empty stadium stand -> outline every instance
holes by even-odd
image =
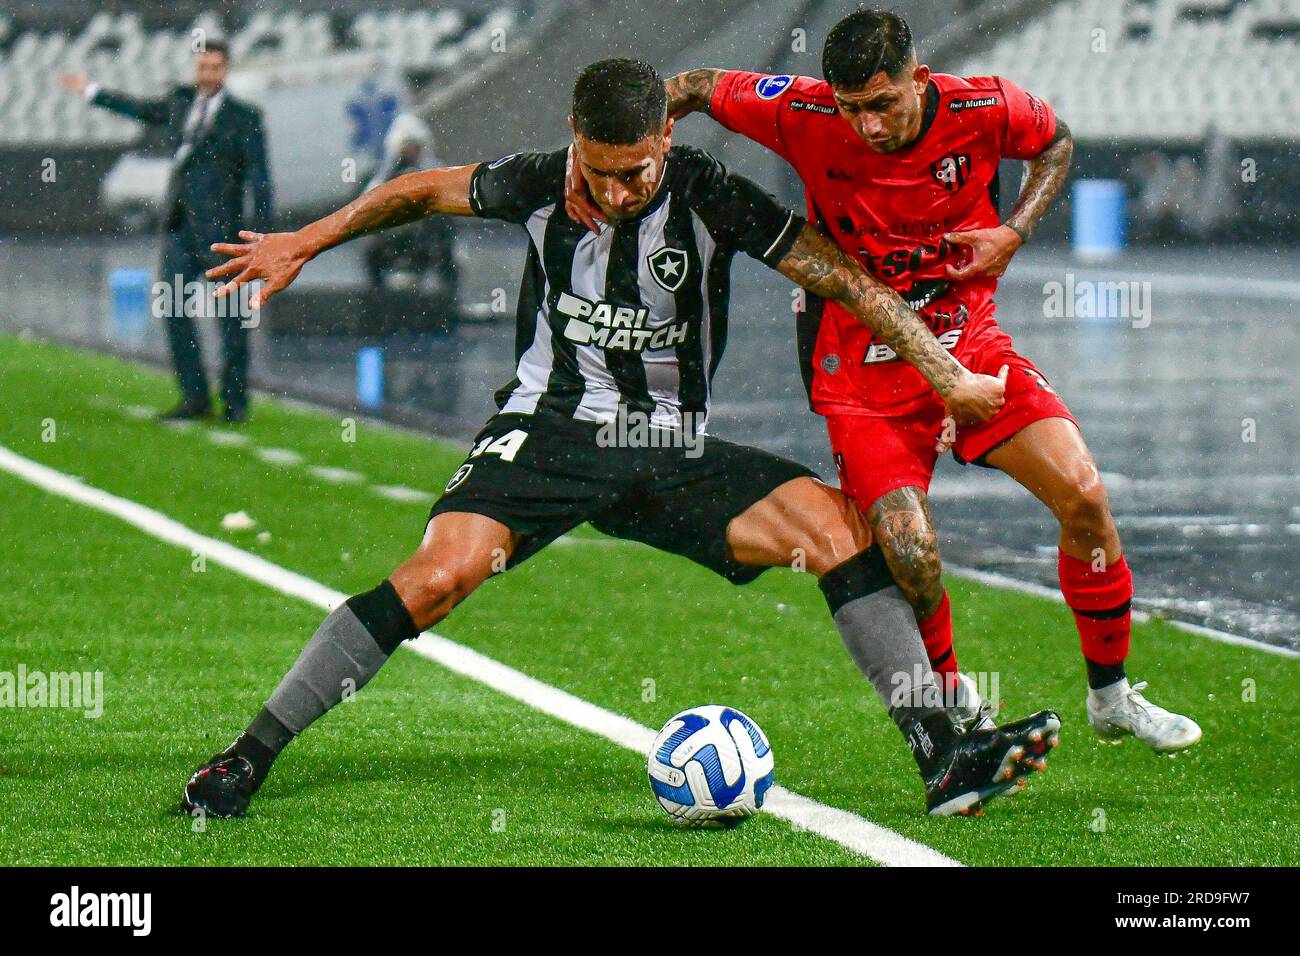
[[[1057,4],[1024,27],[1001,36],[988,51],[969,57],[960,67],[965,74],[1003,74],[1049,99],[1068,120],[1077,140],[1193,142],[1215,133],[1236,139],[1296,138],[1300,125],[1300,0],[1074,0]]]
[[[506,0],[488,4],[466,0],[459,3],[368,10],[350,15],[323,9],[252,10],[240,19],[202,12],[187,22],[159,21],[134,12],[96,12],[80,28],[22,23],[12,16],[0,17],[0,147],[48,143],[63,146],[123,144],[139,136],[136,123],[92,107],[58,88],[60,72],[84,70],[104,85],[138,95],[152,94],[191,78],[192,45],[196,36],[221,36],[230,41],[234,63],[243,66],[275,62],[314,63],[338,54],[365,52],[423,82],[466,71],[490,52],[494,44],[535,19],[537,3],[522,4]],[[528,22],[519,13],[532,13]]]

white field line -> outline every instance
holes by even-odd
[[[113,516],[158,539],[198,554],[251,580],[324,609],[332,609],[347,599],[345,594],[222,541],[201,534],[153,509],[94,487],[0,446],[0,468],[46,491]],[[427,631],[407,646],[415,652],[573,726],[589,731],[640,754],[648,753],[655,731],[536,679],[469,648]],[[777,786],[769,791],[764,809],[802,830],[810,831],[886,866],[958,866],[962,864],[926,846],[850,812],[830,807]]]
[[[292,467],[304,463],[304,456],[295,450],[275,447],[255,447],[254,452],[258,458],[267,463],[279,466]]]
[[[1063,604],[1065,600],[1058,589],[995,572],[983,571],[945,562],[944,573],[952,576],[995,588],[1027,594]],[[1164,623],[1179,630],[1223,643],[1244,647],[1283,657],[1300,658],[1300,651],[1237,635],[1194,623],[1165,618]],[[568,535],[556,540],[553,544],[568,547],[621,546],[650,547],[639,542],[616,539],[595,539]],[[1151,620],[1150,613],[1135,609],[1131,615],[1135,622],[1142,623]],[[1300,525],[1293,525],[1296,534],[1300,534]]]
[[[241,447],[251,444],[251,439],[246,435],[239,432],[208,429],[205,436],[210,443],[222,447]]]
[[[1059,590],[1035,583],[1024,581],[994,572],[988,572],[945,563],[944,573],[985,585],[1032,595],[1064,604],[1064,599]],[[1180,630],[1208,638],[1223,643],[1230,644],[1289,658],[1300,658],[1300,651],[1271,644],[1208,627],[1174,619],[1164,619],[1163,623]],[[1132,614],[1133,621],[1142,622],[1150,620],[1150,614],[1135,609]]]
[[[364,482],[365,477],[362,473],[347,469],[320,465],[309,465],[306,470],[313,476],[327,482],[345,484]]]
[[[263,462],[285,468],[290,468],[306,464],[305,456],[293,449],[253,445],[250,438],[242,433],[209,428],[199,429],[194,421],[167,422],[167,426],[178,432],[204,434],[209,442],[220,447],[249,447],[253,454]],[[427,503],[433,501],[435,496],[429,492],[404,485],[366,485],[372,493],[400,503]],[[342,468],[309,464],[305,466],[308,473],[321,480],[338,484],[365,485],[365,474]],[[130,418],[153,419],[158,410],[144,406],[127,406],[126,413]],[[93,406],[115,411],[116,406],[104,401],[91,401]],[[310,406],[315,411],[320,411],[320,407]]]
[[[1064,599],[1058,590],[998,573],[981,571],[956,565],[945,565],[946,571],[955,576],[993,587],[1029,594],[1062,603]],[[1205,626],[1173,619],[1164,622],[1177,629],[1223,643],[1247,647],[1284,657],[1300,658],[1300,652]],[[959,488],[960,480],[951,480],[938,486],[930,497],[1018,497],[1025,492],[1017,486],[986,486],[981,482],[969,482],[970,487]],[[370,491],[388,499],[404,503],[430,502],[435,496],[421,490],[398,485],[370,485]],[[1201,534],[1226,534],[1216,529],[1227,527],[1229,535],[1241,528],[1256,527],[1239,525],[1218,525],[1202,516],[1205,526],[1191,525],[1183,531],[1186,536]],[[1173,480],[1136,481],[1118,473],[1104,473],[1107,482],[1113,484],[1173,487]],[[553,543],[563,546],[593,546],[636,543],[616,540],[582,539],[566,536]],[[255,453],[267,461],[272,461],[281,453],[287,453],[287,457],[298,455],[298,464],[303,457],[292,450],[254,448]],[[1149,613],[1134,610],[1133,619],[1138,622],[1150,620]],[[323,407],[299,402],[301,407],[314,411],[329,411]],[[155,410],[139,406],[130,406],[127,410],[134,409],[148,413],[150,418]],[[1300,534],[1300,524],[1286,527],[1287,533]],[[1294,480],[1294,476],[1262,476],[1271,479]],[[291,464],[281,457],[277,464]],[[311,466],[308,470],[314,473],[319,466]],[[1300,506],[1292,510],[1300,516]],[[421,437],[428,438],[424,433],[413,432]],[[954,494],[945,494],[945,487]]]
[[[401,485],[370,485],[370,489],[373,493],[390,500],[406,503],[424,503],[434,501],[435,495],[426,491]]]

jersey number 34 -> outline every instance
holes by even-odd
[[[504,461],[512,462],[528,437],[528,433],[520,429],[515,429],[497,438],[487,437],[478,442],[470,453],[469,458],[473,459],[485,454],[496,454]]]

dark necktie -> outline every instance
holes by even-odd
[[[164,225],[168,228],[174,228],[179,224],[180,210],[179,200],[180,192],[180,173],[185,161],[193,150],[195,143],[205,128],[209,119],[210,102],[212,97],[200,94],[197,99],[197,104],[190,112],[183,131],[182,140],[175,154],[164,195],[163,210]]]
[[[176,152],[175,159],[178,166],[187,157],[192,150],[194,144],[207,125],[211,96],[201,94],[197,99],[197,106],[192,110],[185,126],[181,143]]]

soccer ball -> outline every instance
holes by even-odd
[[[736,825],[762,808],[766,793],[774,783],[774,757],[767,739],[756,723],[740,711],[724,706],[708,705],[689,709],[672,717],[659,733],[648,755],[648,776],[653,793],[664,810],[677,821],[689,826]]]

